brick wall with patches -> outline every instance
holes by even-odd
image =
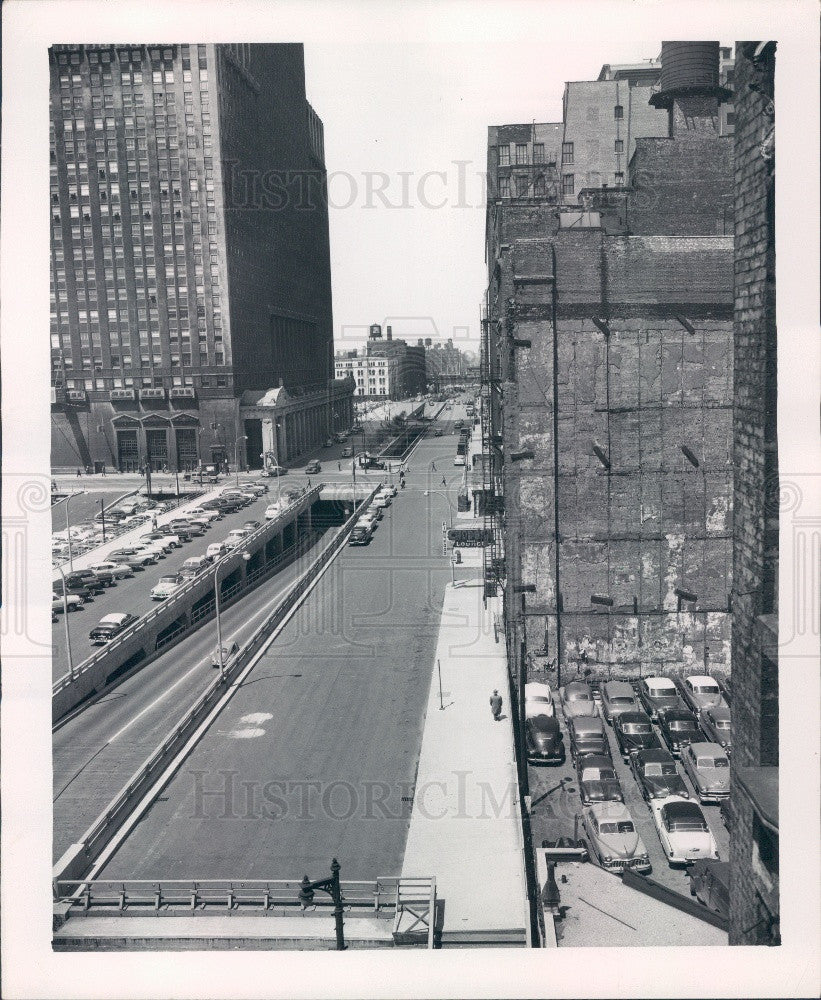
[[[514,239],[500,261],[505,318],[502,352],[511,359],[510,377],[505,386],[505,456],[532,452],[534,458],[505,463],[508,606],[516,650],[525,624],[527,649],[544,662],[556,660],[560,641],[563,679],[588,669],[598,676],[711,671],[729,673],[729,593],[731,569],[732,301],[732,241],[727,238],[631,240],[590,230],[561,231],[552,239]],[[525,617],[514,586],[534,584],[537,592],[526,594]],[[558,393],[556,436],[558,466],[554,466],[553,391]],[[554,345],[552,282],[555,261],[557,335]],[[696,602],[681,602],[676,590],[696,595]]]

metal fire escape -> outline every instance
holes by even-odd
[[[503,508],[504,503],[501,485],[502,461],[502,437],[501,416],[502,412],[501,369],[496,343],[496,334],[486,306],[483,310],[480,361],[480,376],[481,382],[480,413],[482,440],[482,458],[483,480],[482,484],[484,533],[491,541],[483,547],[483,576],[486,596],[495,596],[498,583],[504,579]]]

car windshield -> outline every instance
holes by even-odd
[[[718,769],[723,768],[729,768],[729,761],[724,757],[699,757],[696,765],[700,768],[714,768]]]
[[[169,575],[161,577],[160,582],[171,583],[177,583],[177,575]]]
[[[568,696],[568,700],[575,701],[591,701],[592,697],[591,693],[587,691],[571,691]]]
[[[697,727],[694,720],[671,720],[669,725],[670,731],[695,731]]]
[[[671,831],[682,832],[690,832],[701,831],[706,832],[708,828],[705,820],[694,817],[683,817],[670,820],[668,825]]]
[[[623,726],[625,732],[629,734],[649,734],[651,731],[651,726],[647,723],[628,723]]]
[[[620,822],[605,822],[600,824],[599,829],[602,834],[618,834],[633,833],[635,830],[633,823],[630,821],[624,821]]]
[[[719,693],[719,689],[717,685],[707,684],[697,685],[694,687],[694,691],[699,694],[716,695]]]
[[[672,776],[676,774],[676,769],[674,764],[668,763],[650,763],[645,765],[644,772],[645,776],[650,777]]]
[[[616,780],[615,770],[608,768],[585,768],[582,773],[582,781],[593,781]]]
[[[531,702],[545,703],[550,704],[550,699],[545,696],[541,695],[531,695],[526,699]]]
[[[730,720],[726,719],[720,719],[716,720],[713,720],[716,730],[731,730],[731,725]]]
[[[677,697],[677,693],[675,687],[658,687],[650,689],[650,695],[654,698],[673,698]]]

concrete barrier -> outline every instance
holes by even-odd
[[[198,628],[214,614],[214,566],[207,568],[115,639],[54,683],[52,699],[52,721],[57,721],[88,698],[99,693],[125,673],[147,663],[157,655]],[[263,525],[244,539],[241,546],[221,564],[221,604],[226,607],[250,586],[255,586],[305,549],[306,540],[311,537],[311,512],[324,487],[320,484],[305,493],[276,518]],[[242,552],[250,553],[252,559],[245,561]]]

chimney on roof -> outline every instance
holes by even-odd
[[[386,328],[386,337],[388,341],[392,340],[392,328],[389,324]]]

